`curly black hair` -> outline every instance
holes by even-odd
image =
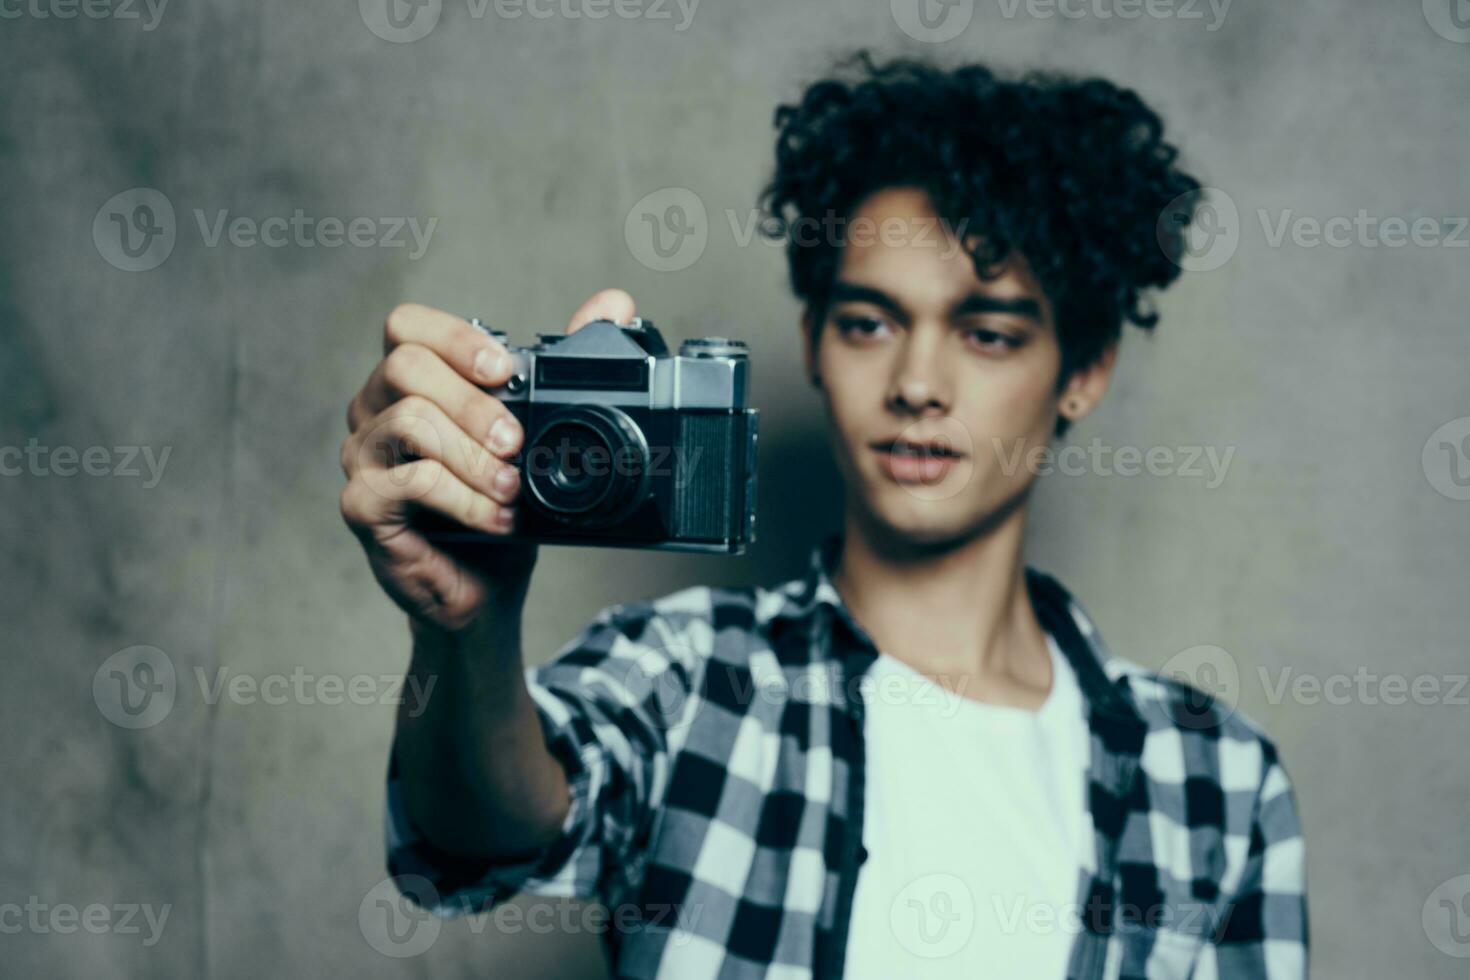
[[[1143,304],[1143,290],[1168,286],[1180,272],[1178,257],[1201,183],[1175,166],[1178,149],[1163,139],[1163,122],[1133,91],[1102,80],[1036,70],[1008,80],[977,63],[951,69],[903,57],[878,65],[865,49],[839,62],[832,75],[808,86],[797,104],[780,104],[773,119],[778,132],[775,173],[760,195],[763,234],[786,240],[792,289],[812,314],[813,329],[820,331],[842,243],[790,233],[805,220],[850,216],[869,195],[889,187],[916,187],[925,190],[936,212],[950,227],[979,237],[970,254],[981,279],[993,276],[1013,249],[1025,257],[1053,306],[1062,360],[1058,391],[1073,371],[1091,365],[1120,334],[1124,320],[1152,329],[1159,315]],[[1066,432],[1067,419],[1058,418],[1057,436]]]

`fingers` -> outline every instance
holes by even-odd
[[[430,510],[449,518],[466,527],[500,535],[508,534],[514,525],[515,510],[473,489],[453,473],[439,460],[424,458],[387,468],[367,467],[358,470],[343,489],[340,500],[343,519],[361,539],[374,539],[379,543],[408,528],[408,515],[415,507]]]
[[[382,361],[349,407],[348,419],[350,431],[355,432],[389,406],[400,400],[416,396],[440,407],[464,433],[503,458],[508,458],[518,450],[523,434],[521,425],[501,401],[465,379],[432,351],[415,343],[407,343],[393,349]]]
[[[505,415],[497,399],[478,389],[503,385],[515,370],[507,348],[459,317],[424,305],[408,303],[397,306],[385,320],[383,346],[386,355],[348,406],[348,431],[354,432],[395,401],[416,393],[440,405],[470,436],[488,441],[491,427]],[[625,324],[637,314],[633,299],[625,290],[603,289],[588,299],[570,318],[566,332],[573,333],[588,322],[602,318]],[[491,448],[503,456],[516,451],[522,433],[512,419],[504,425],[505,442]]]
[[[502,384],[512,373],[512,362],[505,347],[463,319],[443,311],[418,304],[399,304],[386,318],[384,326],[384,356],[397,347],[406,344],[416,344],[432,351],[464,377],[483,385],[492,387]]]
[[[465,409],[471,414],[459,419],[469,432],[479,435],[474,414],[495,415],[494,399],[482,391],[475,397],[476,385],[494,387],[506,382],[514,368],[506,348],[459,317],[412,303],[396,307],[384,323],[384,358],[349,405],[347,419],[349,431],[354,431],[398,398],[417,391],[437,401],[439,396],[454,400],[438,402],[452,414]],[[467,409],[468,403],[481,402],[480,408]],[[489,417],[484,432],[496,420]]]
[[[584,303],[570,318],[565,332],[571,334],[589,322],[600,319],[604,319],[619,323],[628,323],[636,314],[634,300],[625,290],[610,288],[597,292]]]
[[[351,435],[342,445],[341,466],[349,479],[364,469],[390,469],[415,457],[436,460],[444,464],[454,476],[471,488],[507,505],[513,505],[520,491],[520,476],[517,466],[497,456],[483,444],[469,437],[438,405],[419,395],[411,395],[394,403]]]

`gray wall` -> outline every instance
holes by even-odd
[[[1441,3],[1237,0],[1219,21],[1204,3],[1131,20],[1026,3],[964,0],[950,11],[969,25],[943,44],[912,37],[913,1],[699,4],[690,23],[674,4],[624,6],[669,17],[509,17],[448,0],[432,33],[411,43],[380,39],[382,5],[173,1],[160,14],[118,2],[66,20],[7,3],[0,25],[0,390],[0,446],[98,449],[88,477],[39,459],[3,480],[5,676],[0,688],[0,901],[27,918],[0,939],[0,972],[17,976],[555,976],[597,971],[595,934],[549,935],[459,919],[418,956],[383,956],[366,940],[358,910],[384,874],[379,810],[393,708],[289,695],[283,704],[200,691],[219,677],[378,678],[405,666],[408,634],[336,514],[344,405],[377,359],[381,317],[403,298],[484,316],[518,334],[559,329],[575,303],[602,285],[625,285],[671,337],[732,333],[754,346],[757,403],[764,411],[761,544],[740,560],[544,548],[527,615],[530,656],[543,659],[601,606],[694,583],[773,582],[799,573],[808,545],[838,518],[819,401],[802,382],[780,252],[737,235],[769,163],[771,109],[840,51],[858,46],[1099,72],[1137,88],[1160,108],[1195,166],[1236,205],[1235,252],[1216,270],[1191,272],[1165,298],[1157,337],[1130,336],[1114,391],[1068,443],[1234,450],[1225,480],[1098,471],[1045,478],[1034,510],[1030,558],[1074,588],[1120,653],[1219,683],[1278,740],[1297,785],[1307,831],[1316,976],[1462,976],[1470,942],[1456,942],[1447,906],[1470,889],[1467,805],[1466,584],[1470,507],[1454,477],[1470,469],[1466,238],[1393,247],[1271,242],[1277,221],[1300,217],[1439,218],[1466,214],[1470,48]],[[209,245],[219,211],[260,221],[300,209],[309,217],[438,219],[427,248]],[[629,214],[645,194],[686,187],[707,209],[702,233],[661,272]],[[160,192],[174,209],[172,254],[150,271],[120,251],[113,195],[139,186]],[[177,685],[166,717],[121,715],[107,658],[142,645]],[[95,935],[65,917],[94,904],[94,926],[134,905],[169,915],[155,943],[142,916]],[[125,474],[129,446],[169,453],[159,480]],[[1291,684],[1339,679],[1333,698]],[[1404,705],[1390,674],[1422,685]]]

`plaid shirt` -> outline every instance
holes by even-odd
[[[388,866],[403,893],[442,917],[487,910],[517,893],[601,900],[614,926],[603,934],[618,978],[840,977],[855,888],[866,853],[861,838],[864,797],[864,675],[878,649],[845,607],[831,580],[842,539],[832,534],[813,549],[809,574],[771,589],[694,586],[663,597],[607,607],[548,663],[526,673],[550,749],[568,772],[572,803],[558,839],[519,863],[472,861],[441,853],[416,833],[406,817],[390,766],[387,801]],[[1306,975],[1308,938],[1303,843],[1292,786],[1271,741],[1252,722],[1193,689],[1110,653],[1087,614],[1056,580],[1028,566],[1025,579],[1038,618],[1072,665],[1085,699],[1091,746],[1082,826],[1094,846],[1079,870],[1068,978],[1300,978]]]

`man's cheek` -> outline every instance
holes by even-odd
[[[983,423],[975,424],[971,430],[973,446],[970,462],[973,462],[972,480],[980,485],[1012,484],[1026,481],[1039,453],[1044,453],[1049,442],[1037,426],[1033,407],[1018,404],[1015,410],[1001,413]]]
[[[996,399],[985,407],[982,425],[985,431],[976,435],[982,438],[998,437],[1009,444],[1019,440],[1040,440],[1045,442],[1050,430],[1048,424],[1049,403],[1045,392],[1039,388],[1026,387],[994,392]]]

